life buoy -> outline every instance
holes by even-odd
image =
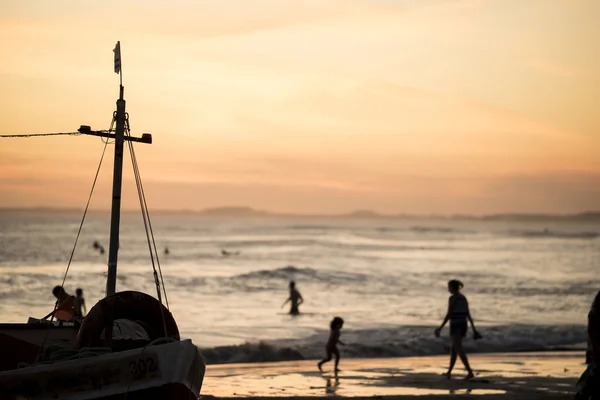
[[[118,319],[126,319],[137,321],[145,328],[151,341],[165,336],[165,325],[166,327],[166,336],[179,340],[180,338],[177,325],[171,313],[157,299],[144,293],[133,291],[124,291],[104,298],[92,307],[83,321],[77,337],[77,344],[79,348],[102,345],[101,334],[105,328],[112,328],[114,321]]]

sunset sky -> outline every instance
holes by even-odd
[[[340,213],[364,208],[389,213],[492,213],[507,212],[572,213],[600,208],[600,0],[315,0],[39,1],[5,0],[0,3],[0,40],[3,58],[0,64],[0,134],[74,131],[84,123],[95,129],[108,129],[118,94],[118,77],[113,71],[113,47],[121,40],[124,87],[133,134],[153,133],[154,144],[135,147],[151,209],[194,209],[238,205],[279,212]],[[0,207],[84,207],[104,143],[98,138],[83,136],[0,140]],[[110,146],[92,208],[109,207],[112,150]],[[129,159],[125,158],[124,208],[134,208],[137,204]]]

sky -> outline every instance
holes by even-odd
[[[3,57],[0,67],[0,134],[70,132],[85,124],[95,129],[108,129],[118,94],[119,77],[113,71],[113,48],[120,39],[125,96],[133,134],[152,133],[153,145],[135,145],[149,208],[176,210],[242,205],[277,212],[310,213],[343,213],[360,209],[412,214],[571,213],[600,209],[600,23],[600,1],[593,0],[187,0],[164,1],[142,0],[89,2],[4,0],[0,4],[0,41]],[[104,145],[99,138],[83,136],[0,140],[0,207],[84,207]],[[90,207],[106,209],[110,206],[113,147],[109,145]],[[125,158],[123,206],[129,210],[138,206],[129,156]]]

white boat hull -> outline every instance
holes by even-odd
[[[0,391],[2,400],[31,399],[39,400],[62,399],[77,400],[100,399],[120,399],[127,393],[127,399],[143,398],[148,399],[195,399],[199,395],[206,367],[203,357],[189,339],[176,342],[151,346],[143,348],[76,359],[72,360],[39,365],[0,373]]]

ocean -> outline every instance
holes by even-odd
[[[380,357],[442,354],[448,351],[447,328],[439,339],[433,335],[433,329],[441,323],[447,307],[447,280],[461,279],[475,322],[485,338],[476,342],[468,338],[465,344],[470,352],[525,351],[584,348],[586,340],[586,316],[600,283],[600,220],[518,220],[418,218],[208,217],[195,213],[151,213],[169,304],[183,337],[189,337],[202,348],[208,363],[272,361],[322,357],[330,320],[336,315],[345,319],[343,357]],[[52,287],[61,284],[81,218],[81,211],[5,210],[0,211],[0,312],[3,322],[26,322],[29,316],[41,318],[53,309]],[[82,287],[88,308],[104,296],[108,250],[109,212],[89,212],[64,286],[69,294]],[[141,214],[128,211],[122,215],[117,290],[139,290],[157,296]],[[282,305],[287,298],[289,280],[294,280],[305,301],[298,317],[290,316]],[[107,250],[103,255],[92,246],[96,240]],[[239,255],[223,256],[222,249]]]

